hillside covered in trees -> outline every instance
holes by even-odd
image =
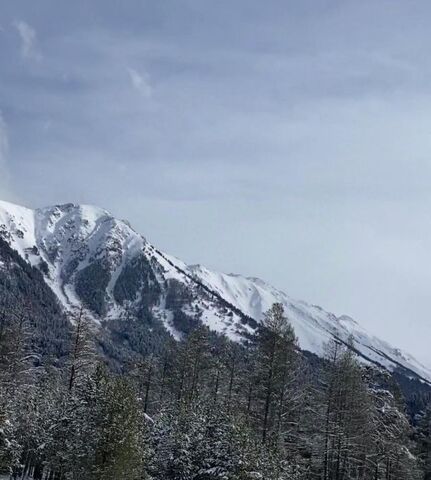
[[[60,362],[41,354],[33,342],[31,311],[3,311],[0,321],[0,471],[6,478],[44,480],[88,479],[173,480],[320,479],[324,480],[383,479],[398,480],[429,479],[431,471],[431,410],[423,403],[423,410],[413,418],[408,417],[402,393],[388,372],[361,365],[355,357],[354,348],[334,341],[328,344],[324,361],[314,362],[299,350],[295,333],[280,304],[274,304],[248,344],[242,345],[210,332],[205,326],[197,326],[182,342],[170,341],[156,352],[136,356],[114,373],[94,342],[93,325],[82,311],[73,316],[68,348]]]

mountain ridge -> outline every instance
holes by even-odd
[[[257,278],[211,271],[201,264],[189,265],[176,258],[160,251],[142,235],[134,230],[127,221],[119,220],[104,209],[92,205],[63,204],[34,210],[7,202],[0,201],[0,236],[31,265],[38,268],[66,311],[73,311],[83,306],[97,324],[120,318],[142,318],[149,315],[158,320],[175,339],[180,339],[194,325],[202,323],[236,341],[244,340],[250,336],[265,312],[275,302],[282,303],[298,337],[300,348],[320,356],[324,355],[324,346],[332,337],[344,343],[352,336],[358,353],[365,363],[373,363],[393,371],[404,371],[405,376],[431,383],[431,369],[421,364],[411,355],[370,334],[348,315],[337,316],[318,306],[292,299],[284,292]]]

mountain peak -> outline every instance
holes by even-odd
[[[352,336],[356,349],[364,362],[379,365],[391,370],[400,370],[431,383],[431,370],[421,364],[410,355],[371,335],[348,315],[337,316],[317,306],[290,298],[287,294],[256,277],[245,277],[238,274],[225,274],[211,270],[200,264],[188,265],[176,258],[161,252],[131,228],[128,222],[117,219],[106,210],[95,206],[69,203],[33,210],[7,202],[0,202],[0,235],[28,262],[42,271],[46,282],[57,296],[66,311],[84,307],[97,324],[114,319],[153,318],[166,328],[175,338],[180,338],[194,325],[200,323],[239,342],[248,337],[274,302],[282,303],[288,318],[295,330],[301,348],[322,356],[326,345],[332,338],[345,343]]]

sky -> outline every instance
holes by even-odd
[[[128,220],[155,245],[189,263],[201,263],[213,269],[261,277],[296,298],[318,304],[338,315],[349,314],[373,333],[410,352],[431,366],[431,251],[431,58],[430,1],[409,0],[150,0],[73,0],[3,0],[0,4],[0,198],[33,207],[69,202],[99,205]]]

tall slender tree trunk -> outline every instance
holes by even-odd
[[[273,374],[275,355],[275,335],[273,342],[270,355],[270,360],[268,368],[268,375],[266,385],[266,392],[264,409],[264,413],[262,433],[262,443],[265,443],[267,438],[268,425],[269,417],[269,413],[271,401],[273,385]]]
[[[330,418],[332,411],[332,402],[333,384],[333,380],[331,376],[328,392],[328,398],[326,411],[325,418],[325,434],[324,451],[323,480],[328,480],[329,470],[329,451],[330,429]],[[335,348],[334,353],[332,359],[332,366],[334,367],[337,359],[338,353],[338,344],[335,344]]]
[[[72,358],[72,363],[70,372],[69,383],[69,393],[72,389],[74,384],[76,373],[76,363],[78,358],[79,352],[79,347],[81,340],[82,317],[83,313],[83,309],[81,307],[77,322],[75,338],[73,351]]]

